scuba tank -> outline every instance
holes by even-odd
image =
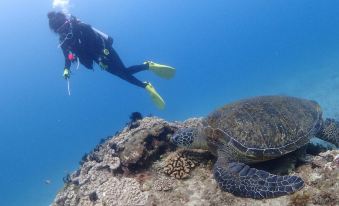
[[[113,38],[101,31],[91,26],[92,29],[98,36],[102,41],[103,50],[101,56],[100,54],[97,60],[100,67],[104,70],[105,70],[109,67],[108,66],[106,62],[107,62],[107,58],[110,53],[109,49],[107,47],[109,44],[109,48],[113,43]]]
[[[101,31],[91,26],[92,30],[94,31],[100,36],[104,39],[107,44],[112,45],[113,43],[113,38]]]

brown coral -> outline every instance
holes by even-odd
[[[292,206],[305,206],[309,203],[310,199],[310,194],[306,192],[298,192],[291,196],[289,205]]]
[[[164,169],[164,173],[172,177],[179,179],[187,178],[188,177],[190,172],[197,164],[195,161],[188,159],[184,152],[182,151],[178,151],[169,155],[165,161]]]
[[[146,172],[137,173],[134,178],[140,183],[143,183],[150,179],[151,179],[152,175],[151,173],[146,171]]]
[[[338,201],[337,194],[334,193],[332,194],[328,192],[321,192],[321,193],[316,195],[313,199],[313,203],[319,205],[324,205],[333,206],[337,205]]]
[[[167,124],[159,124],[161,123],[152,125],[152,127],[148,128],[141,126],[136,129],[132,131],[128,132],[128,138],[124,144],[124,147],[120,153],[119,157],[121,161],[122,169],[126,174],[140,170],[144,169],[150,166],[154,160],[158,158],[164,153],[168,150],[170,150],[171,145],[166,135],[173,134],[174,129]]]

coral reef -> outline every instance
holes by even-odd
[[[65,186],[57,195],[52,206],[92,206],[161,205],[202,205],[206,206],[219,205],[245,206],[278,205],[339,205],[339,150],[328,151],[312,156],[308,164],[297,165],[295,159],[292,154],[283,159],[267,163],[272,172],[281,173],[292,173],[303,178],[306,186],[301,190],[292,195],[272,199],[256,200],[236,197],[229,193],[222,192],[215,182],[211,169],[215,161],[214,157],[208,152],[200,150],[178,150],[170,143],[169,138],[177,129],[200,124],[200,118],[190,119],[184,122],[168,122],[155,117],[147,117],[137,120],[134,127],[127,126],[113,137],[106,138],[89,153],[85,155],[78,170],[64,178]]]

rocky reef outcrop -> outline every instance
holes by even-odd
[[[200,124],[196,119],[190,119],[184,122],[170,122],[154,117],[147,117],[128,125],[117,134],[102,141],[94,150],[84,156],[78,170],[64,178],[65,183],[64,188],[59,191],[52,205],[57,206],[105,206],[148,205],[152,206],[159,205],[212,205],[230,205],[234,206],[271,205],[339,205],[339,150],[332,150],[310,156],[310,161],[306,164],[299,164],[293,154],[274,161],[280,162],[267,163],[257,167],[268,167],[274,173],[291,173],[302,177],[305,182],[305,187],[292,195],[272,199],[258,200],[236,197],[219,189],[211,172],[215,159],[212,155],[205,151],[181,151],[173,153],[176,149],[168,140],[178,128]]]

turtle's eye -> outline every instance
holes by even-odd
[[[171,140],[173,144],[174,142],[174,144],[179,146],[180,142],[179,144],[180,140],[180,134],[175,133],[172,137]]]
[[[181,141],[181,136],[180,132],[176,132],[172,137],[171,140],[173,144],[174,142],[174,144],[179,146]]]

